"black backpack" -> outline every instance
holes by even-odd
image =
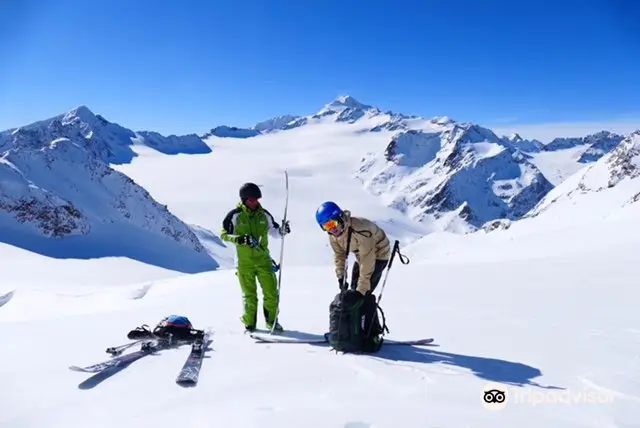
[[[330,322],[329,331],[326,336],[329,343],[334,350],[342,352],[355,353],[375,353],[382,347],[384,333],[388,332],[383,311],[376,301],[376,297],[372,294],[363,295],[354,290],[346,290],[339,293],[330,304]],[[378,311],[383,319],[381,324]]]
[[[127,336],[130,340],[134,340],[150,338],[160,338],[174,340],[191,342],[203,338],[204,332],[203,330],[194,329],[190,321],[186,316],[174,315],[169,315],[161,320],[152,330],[145,324],[130,331]]]

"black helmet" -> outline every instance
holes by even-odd
[[[262,198],[262,195],[260,189],[256,184],[252,183],[246,183],[240,187],[239,194],[240,198],[242,201],[253,198],[258,199]]]

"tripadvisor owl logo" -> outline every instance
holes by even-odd
[[[509,402],[513,405],[524,404],[529,404],[533,406],[553,404],[567,404],[572,405],[595,404],[605,405],[613,402],[614,398],[613,393],[599,390],[572,390],[561,388],[554,388],[541,390],[528,388],[516,388],[508,389],[506,385],[490,382],[484,386],[481,397],[483,406],[490,411],[503,410]]]
[[[508,400],[508,392],[504,385],[496,383],[489,383],[485,385],[482,391],[482,403],[485,408],[492,411],[501,410],[505,408],[507,404]]]

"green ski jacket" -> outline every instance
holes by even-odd
[[[250,235],[257,239],[259,245],[255,248],[245,245],[236,245],[238,266],[272,266],[272,259],[269,252],[268,242],[269,236],[276,238],[282,238],[279,232],[280,226],[275,221],[272,215],[260,205],[255,211],[252,211],[243,204],[238,202],[238,205],[226,215],[223,221],[223,225],[221,235],[221,240],[236,244],[239,237],[245,235]]]

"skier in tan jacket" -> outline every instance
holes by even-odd
[[[383,272],[389,261],[391,254],[390,242],[385,232],[372,221],[361,217],[352,217],[349,210],[343,210],[333,202],[324,202],[316,211],[316,221],[323,230],[328,233],[331,247],[334,252],[335,271],[341,290],[345,285],[345,267],[347,256],[347,243],[349,239],[349,252],[355,254],[356,262],[353,268],[350,288],[356,290],[364,295],[374,291],[380,280]]]

